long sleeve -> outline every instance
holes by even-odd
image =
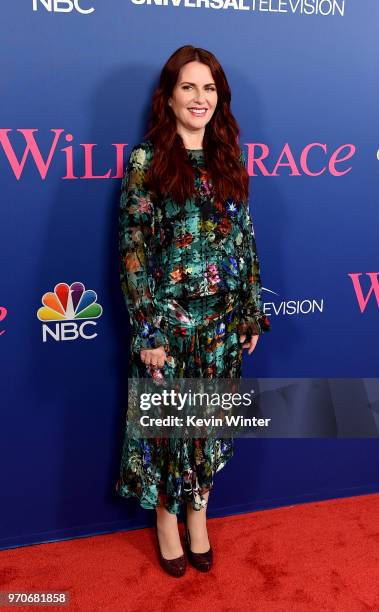
[[[241,318],[238,327],[239,334],[258,335],[264,332],[270,331],[270,322],[268,318],[262,311],[260,265],[256,245],[254,229],[249,210],[248,201],[242,203],[238,220],[240,224],[242,235],[242,276],[243,280],[242,287],[242,299]],[[247,161],[244,153],[241,148],[241,162],[247,167]]]
[[[131,350],[137,352],[143,349],[149,349],[168,345],[168,340],[164,330],[165,320],[158,311],[154,298],[154,279],[151,269],[154,264],[154,257],[150,250],[150,240],[154,230],[153,204],[150,198],[150,193],[144,187],[144,178],[149,163],[148,152],[142,145],[136,145],[131,152],[124,177],[122,181],[120,203],[119,234],[120,272],[121,286],[133,330],[133,334]]]

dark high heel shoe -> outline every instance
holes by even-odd
[[[186,570],[187,564],[186,558],[184,554],[176,558],[170,560],[163,557],[160,548],[157,524],[155,524],[155,530],[158,549],[158,555],[161,567],[169,574],[176,577],[180,577],[183,576]]]
[[[196,553],[191,550],[190,534],[187,523],[187,518],[186,516],[184,521],[185,529],[185,542],[189,561],[194,567],[200,571],[205,572],[209,571],[212,567],[213,563],[213,550],[211,545],[208,551],[201,553]]]

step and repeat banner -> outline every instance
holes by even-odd
[[[119,281],[117,224],[121,181],[131,148],[143,139],[150,102],[162,66],[175,49],[188,43],[212,51],[223,66],[232,90],[232,110],[241,128],[240,143],[247,156],[250,178],[250,206],[260,258],[264,309],[271,322],[271,332],[260,337],[254,353],[244,357],[244,377],[302,379],[302,392],[286,395],[281,388],[271,388],[265,402],[281,414],[296,402],[297,432],[315,439],[238,440],[234,459],[218,477],[209,513],[224,514],[301,501],[379,490],[378,405],[379,290],[378,199],[379,154],[377,101],[379,96],[377,37],[379,10],[376,0],[51,0],[20,0],[2,3],[0,48],[1,80],[1,119],[0,123],[1,247],[0,329],[2,432],[1,457],[2,514],[0,548],[143,525],[152,518],[134,502],[117,498],[114,489],[121,453],[126,406],[130,327]],[[322,381],[322,392],[317,398],[303,388],[307,378],[312,390],[315,378]]]

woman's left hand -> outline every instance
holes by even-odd
[[[260,335],[252,335],[250,341],[249,341],[245,343],[246,335],[240,335],[239,340],[240,338],[240,343],[244,344],[243,345],[242,348],[248,348],[248,354],[250,355],[254,350],[258,340],[259,336]]]

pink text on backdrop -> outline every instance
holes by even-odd
[[[31,157],[42,179],[45,180],[53,160],[58,154],[62,152],[65,171],[64,180],[85,179],[122,179],[124,170],[124,150],[128,143],[111,143],[114,148],[114,175],[111,168],[102,174],[94,174],[93,168],[95,143],[78,143],[84,151],[84,175],[76,176],[74,168],[77,152],[74,143],[74,136],[63,129],[51,129],[54,135],[48,152],[44,159],[34,133],[40,131],[36,128],[30,129],[23,128],[15,130],[23,135],[24,149],[20,162],[16,154],[9,135],[10,129],[0,129],[0,144],[7,160],[17,180],[21,179],[27,159]],[[327,173],[336,177],[342,176],[351,171],[352,166],[338,170],[337,165],[343,164],[355,155],[356,147],[352,144],[344,144],[329,152],[326,144],[315,142],[307,145],[300,151],[297,162],[289,144],[285,143],[276,161],[271,159],[269,147],[263,143],[246,143],[248,151],[248,172],[250,176],[257,176],[255,169],[263,176],[279,176],[278,170],[282,168],[290,169],[291,173],[285,172],[289,176],[298,176],[305,175],[314,177]],[[313,168],[310,167],[309,158],[311,152],[321,154],[327,163],[321,163],[319,168],[315,168],[316,164],[313,160]],[[64,139],[69,146],[58,149],[59,141]],[[271,172],[267,167],[267,162],[274,166]]]
[[[0,322],[4,320],[6,318],[7,314],[7,309],[4,307],[0,307]],[[0,328],[0,336],[4,334],[5,332],[5,330],[1,330]]]
[[[367,272],[366,274],[370,279],[370,288],[367,294],[366,298],[364,298],[360,280],[361,273],[348,273],[348,276],[351,278],[356,296],[361,313],[363,313],[366,308],[370,298],[373,293],[375,295],[378,307],[379,309],[379,282],[378,280],[379,272]]]

